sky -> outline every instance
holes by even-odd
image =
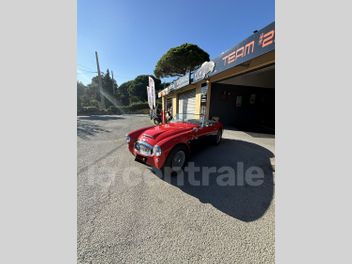
[[[142,74],[153,74],[155,66],[160,57],[170,49],[186,42],[195,44],[210,54],[211,59],[219,56],[222,52],[231,48],[252,34],[254,30],[259,30],[275,20],[275,0],[242,1],[232,0],[169,0],[77,0],[77,79],[85,84],[90,83],[91,78],[96,75],[95,51],[98,52],[101,71],[112,70],[114,74],[114,78],[119,85]]]

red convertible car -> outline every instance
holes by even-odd
[[[135,156],[135,160],[153,167],[160,169],[170,168],[172,172],[182,169],[185,165],[191,151],[190,145],[193,141],[203,137],[209,137],[215,144],[219,144],[222,136],[223,126],[219,121],[211,120],[207,120],[200,115],[190,114],[179,114],[167,123],[149,127],[142,128],[131,132],[127,134],[126,139],[128,146],[130,152]]]

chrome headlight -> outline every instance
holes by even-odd
[[[129,143],[130,141],[130,136],[128,135],[126,135],[126,142]]]
[[[153,154],[156,156],[160,156],[162,151],[161,150],[160,146],[156,145],[153,147]]]

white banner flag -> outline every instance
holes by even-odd
[[[156,107],[156,103],[155,88],[155,83],[153,78],[149,76],[149,87],[151,100],[151,104],[154,109]],[[149,98],[148,101],[149,103]]]
[[[147,92],[148,104],[150,109],[153,109],[152,101],[151,94],[151,90],[149,86],[147,86]]]

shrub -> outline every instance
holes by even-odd
[[[124,113],[128,113],[126,114],[133,113],[149,113],[149,106],[147,102],[140,102],[138,103],[134,103],[128,106],[126,106],[120,107],[120,110]]]
[[[99,109],[95,106],[85,106],[83,107],[82,107],[78,113],[78,115],[91,115],[100,114],[100,113]]]
[[[114,106],[110,106],[108,109],[109,113],[111,114],[115,114],[120,115],[121,113],[121,111],[118,107]]]
[[[149,106],[147,102],[137,102],[139,103],[134,103],[128,106],[122,106],[118,107],[114,106],[111,106],[107,109],[99,110],[99,108],[95,106],[84,106],[77,110],[77,114],[80,115],[106,115],[119,114],[117,115],[126,114],[149,114]]]

